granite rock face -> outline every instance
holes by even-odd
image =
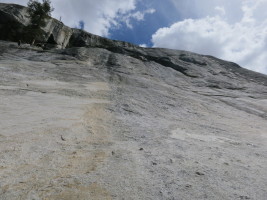
[[[63,32],[59,31],[55,38],[62,38],[61,42],[69,44],[69,48],[45,50],[37,47],[30,47],[24,44],[19,49],[16,43],[0,40],[0,196],[0,200],[38,199],[61,200],[145,199],[161,200],[165,199],[202,200],[206,199],[219,200],[245,199],[266,200],[267,190],[267,76],[244,69],[236,64],[215,58],[185,51],[151,48],[142,48],[128,43],[110,40],[81,31],[73,29],[68,42]],[[17,14],[18,22],[24,15]]]
[[[132,44],[122,41],[118,41],[112,40],[89,33],[85,31],[78,29],[73,29],[73,33],[70,39],[69,43],[69,47],[96,47],[107,48],[118,47],[134,49],[136,46]]]
[[[0,39],[5,40],[16,41],[21,40],[21,36],[23,35],[23,28],[29,24],[29,18],[27,13],[27,9],[26,7],[14,4],[8,4],[0,3]],[[39,42],[50,43],[51,47],[58,48],[65,48],[68,43],[72,33],[72,29],[66,26],[61,22],[53,18],[47,19],[47,25],[43,29],[43,37],[38,39]]]
[[[125,42],[121,41],[109,40],[105,38],[92,34],[82,30],[77,29],[73,29],[66,26],[61,22],[53,18],[47,19],[47,23],[43,30],[43,37],[38,39],[41,43],[49,43],[48,48],[65,48],[66,46],[71,47],[82,47],[86,46],[95,47],[125,47],[134,48],[135,45]],[[13,4],[8,4],[0,3],[0,39],[3,40],[16,41],[20,40],[23,33],[23,28],[29,24],[29,19],[27,13],[27,8],[19,5]]]
[[[21,34],[23,30],[24,27],[29,23],[29,19],[26,17],[27,13],[27,9],[24,7],[19,5],[13,4],[6,4],[0,3],[0,39],[3,40],[17,41],[20,39],[19,34]]]
[[[189,52],[164,49],[125,48],[112,46],[107,48],[91,47],[74,47],[61,50],[46,51],[36,48],[23,47],[17,48],[16,43],[0,41],[0,157],[0,199],[149,199],[248,199],[265,200],[267,193],[267,134],[267,76],[246,70],[233,63],[223,61],[213,57],[200,55]]]
[[[45,41],[51,44],[56,44],[55,48],[64,48],[68,45],[70,37],[71,37],[72,33],[72,29],[66,26],[61,22],[55,19],[51,18],[52,19],[49,19],[45,28],[44,27],[45,36],[46,34]]]

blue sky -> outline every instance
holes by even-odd
[[[55,9],[52,16],[58,19],[62,18],[63,23],[71,27],[79,27],[80,21],[84,22],[84,30],[99,35],[113,39],[127,41],[138,45],[150,47],[159,47],[192,51],[198,53],[212,55],[219,58],[235,62],[244,67],[256,71],[267,74],[267,0],[96,0],[51,0],[52,4]],[[7,3],[15,3],[26,5],[29,0],[0,0],[0,2]]]
[[[145,0],[143,1],[139,1],[136,6],[136,10],[143,11],[150,9],[155,9],[154,13],[146,15],[144,20],[138,21],[133,19],[131,20],[132,26],[131,28],[127,27],[127,26],[124,22],[120,22],[120,26],[111,28],[109,33],[109,38],[126,41],[137,44],[144,44],[150,47],[154,45],[151,40],[151,36],[160,28],[164,26],[168,26],[177,21],[182,19],[181,17],[174,7],[170,1],[165,1],[165,3],[159,3],[162,1],[156,0]],[[165,12],[168,11],[168,14]]]

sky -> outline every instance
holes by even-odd
[[[71,27],[82,28],[88,32],[112,39],[127,41],[145,47],[159,47],[191,51],[202,54],[215,56],[219,58],[234,62],[248,69],[267,74],[267,0],[96,0],[51,0],[54,9],[52,16],[63,21],[67,25]],[[0,0],[3,3],[17,3],[25,6],[29,0]]]

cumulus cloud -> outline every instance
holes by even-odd
[[[98,0],[97,2],[93,0],[82,0],[70,1],[54,0],[55,13],[54,16],[58,19],[61,15],[64,23],[74,28],[81,19],[86,23],[84,29],[88,31],[98,35],[107,36],[111,27],[112,26],[117,24],[116,17],[119,15],[126,14],[136,8],[135,4],[136,4],[135,0]]]
[[[218,14],[223,16],[227,13],[226,12],[224,7],[216,6],[215,9],[218,13]]]
[[[242,2],[247,0],[234,0],[232,1],[226,0],[178,0],[180,1],[174,0],[170,0],[179,13],[183,19],[190,18],[197,19],[201,18],[205,18],[207,16],[215,16],[222,13],[217,9],[225,10],[222,12],[225,12],[224,20],[228,22],[229,23],[234,23],[240,21],[243,15],[242,6],[241,7]]]
[[[125,23],[127,27],[132,29],[133,27],[132,23],[131,23],[133,20],[138,21],[143,21],[145,19],[145,15],[150,14],[152,14],[157,10],[153,9],[149,9],[142,11],[138,11],[131,13],[128,14],[123,16],[119,16],[121,22]]]
[[[221,0],[219,5],[214,4],[213,10],[215,10],[217,14],[194,19],[187,19],[174,23],[170,27],[160,28],[152,37],[152,41],[155,47],[162,47],[192,51],[202,54],[206,54],[213,55],[220,58],[236,62],[242,66],[262,73],[267,73],[267,14],[264,10],[267,6],[267,0],[260,0],[256,1],[250,0],[244,0],[239,2],[239,9],[235,8],[232,10],[226,5],[228,5],[226,1]],[[240,9],[242,14],[231,13]],[[208,13],[212,14],[212,10]]]
[[[108,36],[109,30],[112,26],[116,26],[119,22],[118,21],[118,16],[122,15],[124,16],[132,12],[136,9],[136,0],[97,0],[99,1],[91,0],[77,0],[73,1],[69,0],[52,0],[52,4],[55,9],[52,16],[58,19],[62,19],[65,24],[71,27],[79,27],[79,22],[82,21],[84,22],[84,29],[90,32],[95,34],[104,36]],[[0,2],[7,3],[15,3],[25,5],[27,5],[28,0],[3,0]],[[131,17],[138,20],[143,17],[141,12],[140,14],[137,13],[136,15]]]

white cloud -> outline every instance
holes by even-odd
[[[126,24],[128,28],[133,28],[132,21],[133,20],[139,21],[143,21],[145,17],[145,15],[150,14],[152,14],[157,10],[153,9],[148,9],[144,11],[137,11],[133,13],[130,13],[124,16],[120,16],[118,17],[122,19],[120,20]]]
[[[140,47],[146,48],[148,46],[145,44],[139,44]]]
[[[98,35],[107,36],[112,25],[117,25],[118,16],[122,15],[126,15],[136,9],[136,0],[97,0],[99,1],[91,0],[77,0],[73,1],[69,0],[68,1],[64,0],[51,0],[52,4],[55,9],[52,16],[58,19],[62,18],[62,21],[67,25],[71,27],[78,27],[79,21],[83,20],[85,23],[85,30]],[[27,5],[28,0],[1,0],[1,2],[6,3],[15,3],[23,5]]]
[[[260,0],[256,1],[252,0],[244,0],[240,2],[239,7],[242,12],[241,19],[238,15],[230,20],[229,16],[234,16],[232,12],[236,12],[237,8],[231,10],[227,7],[223,7],[222,4],[215,5],[213,9],[218,12],[213,16],[207,16],[197,19],[187,19],[175,23],[169,27],[159,29],[152,37],[152,41],[155,47],[163,47],[177,49],[181,49],[196,52],[202,54],[206,54],[213,55],[220,58],[233,61],[244,67],[263,73],[267,73],[267,13],[264,11],[267,6],[267,0]]]
[[[145,14],[153,14],[155,11],[155,9],[148,9],[142,12],[140,11],[138,11],[130,15],[130,17],[135,19],[139,21],[145,20],[144,19]]]
[[[223,7],[217,6],[216,5],[215,10],[218,11],[218,15],[224,16],[226,13],[225,8]]]
[[[99,1],[91,0],[82,0],[70,1],[54,0],[53,4],[55,8],[55,11],[53,16],[59,19],[61,15],[63,22],[69,26],[73,27],[77,26],[78,22],[82,19],[85,23],[85,30],[98,35],[107,36],[109,32],[109,30],[112,25],[116,25],[117,22],[115,20],[116,17],[121,14],[126,14],[131,11],[136,9],[136,0],[97,0]]]
[[[215,16],[222,13],[215,8],[219,8],[224,9],[225,13],[224,20],[228,22],[229,23],[233,23],[237,22],[241,20],[243,14],[241,5],[243,1],[247,1],[245,0],[231,0],[233,1],[227,0],[178,0],[170,0],[173,4],[173,5],[177,10],[177,11],[181,16],[183,19],[190,18],[204,18],[208,16]],[[255,0],[253,1],[257,1],[259,0]]]

